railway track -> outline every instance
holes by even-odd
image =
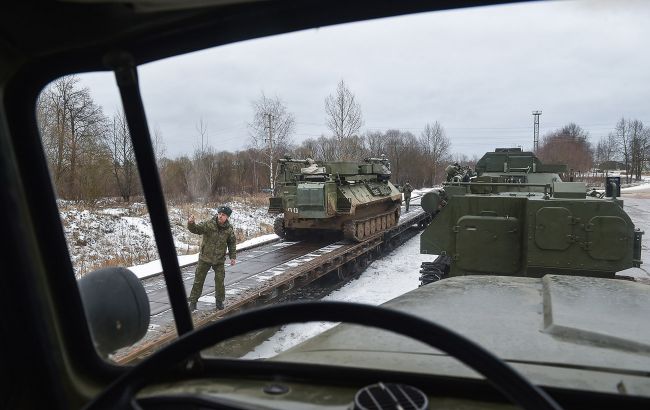
[[[343,240],[323,240],[294,242],[282,241],[265,245],[241,252],[238,256],[238,263],[234,266],[226,266],[226,296],[225,309],[214,311],[214,280],[212,271],[208,274],[198,306],[199,310],[193,313],[194,326],[199,327],[244,309],[271,303],[290,291],[308,284],[326,275],[337,275],[339,280],[346,281],[361,273],[370,262],[392,250],[428,223],[431,217],[416,206],[410,212],[402,215],[398,225],[388,231],[370,236],[360,243]],[[113,361],[120,364],[137,362],[178,337],[176,331],[164,281],[162,275],[142,280],[150,302],[151,319],[148,333],[135,345],[121,350],[110,356]],[[182,269],[183,280],[188,294],[193,281],[194,266],[189,266]]]

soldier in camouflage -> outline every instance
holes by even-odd
[[[224,309],[223,303],[225,298],[225,270],[224,265],[227,247],[231,265],[236,265],[236,241],[232,225],[228,220],[232,212],[228,206],[220,206],[216,216],[204,222],[196,223],[193,215],[189,215],[187,227],[189,231],[203,236],[201,243],[199,259],[195,273],[194,283],[189,298],[190,310],[196,310],[197,301],[201,295],[207,273],[211,267],[215,273],[215,288],[216,310]]]
[[[459,162],[456,162],[452,165],[450,165],[446,167],[445,171],[447,175],[446,178],[446,182],[451,182],[453,181],[455,176],[459,175],[461,172],[461,166],[457,163]]]
[[[413,191],[413,187],[411,186],[410,181],[407,180],[405,184],[402,189],[403,195],[404,193],[405,208],[405,212],[409,212],[409,207],[410,203],[411,193]]]

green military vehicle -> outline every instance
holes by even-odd
[[[270,198],[269,214],[284,214],[276,218],[274,229],[279,236],[290,240],[308,233],[321,232],[343,232],[345,238],[356,241],[363,241],[396,225],[399,219],[402,194],[390,181],[390,164],[386,158],[369,158],[362,162],[317,162],[309,158],[304,160],[286,157],[279,160],[279,173],[277,181],[277,196]]]
[[[524,152],[519,148],[504,148],[485,154],[476,165],[476,175],[468,182],[452,182],[444,184],[442,189],[426,194],[421,203],[426,211],[438,214],[421,235],[421,253],[441,255],[435,262],[425,263],[422,268],[422,282],[427,283],[445,276],[455,276],[477,274],[491,274],[539,277],[550,271],[563,274],[605,277],[613,277],[616,272],[640,265],[641,255],[641,234],[623,208],[623,201],[615,197],[587,196],[587,188],[584,182],[563,182],[558,174],[566,172],[566,165],[545,165],[531,152]]]

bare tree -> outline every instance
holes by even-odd
[[[110,151],[113,166],[112,171],[120,195],[125,202],[129,202],[134,192],[137,176],[137,171],[135,155],[126,118],[123,114],[119,113],[113,117],[112,125],[106,134],[105,142]]]
[[[391,163],[391,169],[394,182],[395,181],[401,181],[402,165],[404,159],[404,139],[401,131],[396,129],[386,130],[386,154]]]
[[[593,162],[593,150],[588,139],[588,133],[574,123],[571,123],[558,130],[547,134],[544,136],[537,152],[538,157],[543,161],[549,163],[565,164],[573,171],[579,173],[587,172],[592,168]]]
[[[195,200],[190,190],[190,180],[193,168],[192,161],[186,156],[182,156],[175,159],[162,158],[161,163],[161,180],[164,192],[166,197],[172,200],[186,200],[191,202]]]
[[[116,195],[114,181],[106,176],[112,174],[113,163],[110,151],[103,141],[94,141],[89,141],[89,146],[82,153],[80,157],[78,172],[78,188],[81,199],[92,205],[96,203],[99,199]]]
[[[615,133],[617,144],[622,154],[623,161],[625,165],[626,175],[626,182],[630,183],[631,165],[632,156],[631,153],[631,133],[629,127],[629,121],[627,121],[622,117],[616,125],[614,133]]]
[[[327,117],[326,121],[328,128],[332,131],[334,138],[338,141],[343,149],[343,141],[357,135],[363,123],[361,108],[354,95],[347,87],[342,79],[337,86],[336,94],[328,96],[325,100],[325,109]],[[343,156],[351,154],[344,152],[339,152]]]
[[[100,107],[91,98],[89,89],[80,87],[79,78],[75,76],[67,76],[58,79],[49,85],[47,89],[41,94],[37,109],[37,117],[46,154],[58,193],[69,198],[80,199],[79,182],[80,175],[79,170],[84,166],[82,157],[87,157],[86,151],[95,149],[105,130],[105,118]]]
[[[216,167],[215,172],[218,178],[215,178],[214,185],[212,188],[213,197],[226,194],[229,192],[241,192],[239,188],[234,185],[237,178],[237,173],[235,170],[237,163],[236,158],[233,153],[226,151],[221,151],[214,154],[214,159]]]
[[[641,121],[629,119],[621,118],[616,125],[614,133],[614,137],[618,150],[622,155],[622,159],[625,165],[626,175],[626,182],[629,183],[634,175],[635,180],[640,180],[643,169],[648,157],[648,151],[650,148],[650,130]]]
[[[637,120],[630,120],[628,123],[628,128],[630,135],[630,150],[629,150],[631,159],[630,164],[630,173],[634,176],[635,180],[640,181],[644,165],[646,161],[646,157],[649,143],[649,129],[645,127],[641,121]]]
[[[38,118],[45,151],[50,166],[50,170],[57,188],[61,186],[61,181],[69,165],[67,161],[66,150],[68,134],[70,134],[69,113],[74,96],[77,92],[76,85],[79,81],[78,77],[71,76],[67,76],[58,79],[49,85],[47,89],[41,94],[38,106],[39,110]]]
[[[366,145],[370,156],[374,157],[378,157],[381,155],[386,153],[387,147],[387,135],[379,131],[375,131],[373,132],[368,132],[365,137]]]
[[[362,159],[368,157],[368,152],[365,146],[365,141],[363,136],[354,136],[350,137],[343,140],[340,146],[340,151],[342,154],[341,159],[346,160],[357,161]]]
[[[196,126],[199,142],[194,151],[192,158],[193,169],[190,179],[190,189],[192,196],[196,198],[201,197],[204,201],[208,201],[215,193],[218,163],[215,149],[210,145],[207,124],[203,119],[200,119]]]
[[[252,103],[253,109],[253,118],[252,122],[248,124],[249,133],[252,147],[262,152],[265,152],[266,161],[264,161],[265,165],[269,167],[269,178],[271,191],[275,189],[275,177],[274,164],[280,155],[289,151],[291,143],[291,138],[294,132],[295,126],[295,119],[293,114],[288,111],[285,105],[278,97],[272,98],[266,97],[263,92],[259,99]]]
[[[326,161],[337,161],[341,159],[340,156],[339,142],[334,138],[328,138],[324,136],[320,136],[318,140],[318,147],[319,149],[316,156],[318,159]]]
[[[310,138],[303,141],[298,147],[294,148],[292,152],[294,157],[304,159],[304,158],[321,159],[318,155],[320,151],[319,143],[315,138]]]
[[[640,146],[640,152],[638,165],[636,175],[637,180],[641,180],[641,176],[642,172],[647,170],[648,161],[650,158],[650,128],[644,126],[642,133],[641,138],[643,142]]]
[[[400,133],[402,151],[399,155],[402,159],[402,166],[397,169],[398,172],[396,181],[401,185],[409,180],[416,187],[420,187],[424,185],[428,179],[425,163],[427,158],[423,153],[417,137],[409,131]]]
[[[253,148],[249,148],[246,152],[248,159],[249,166],[248,169],[251,179],[251,186],[253,192],[260,192],[260,181],[262,178],[264,180],[269,179],[264,176],[262,171],[269,171],[268,165],[263,162],[264,155],[257,149]]]
[[[441,171],[446,167],[450,152],[451,142],[447,137],[443,127],[437,121],[432,124],[427,123],[419,138],[424,152],[428,159],[428,166],[431,171],[431,186],[435,185],[438,181],[438,175],[441,175]]]
[[[252,183],[253,179],[247,176],[251,174],[251,166],[250,155],[245,152],[236,151],[234,155],[233,164],[234,181],[231,181],[235,184],[234,186],[239,188],[241,192],[254,192]]]
[[[82,93],[79,94],[79,99],[73,108],[70,113],[71,128],[70,149],[71,170],[70,173],[70,189],[72,193],[76,191],[75,185],[78,180],[78,170],[83,163],[82,158],[88,150],[93,149],[98,141],[102,136],[105,129],[105,119],[101,107],[95,104],[91,97],[88,89],[84,88]]]
[[[617,148],[617,144],[616,137],[614,133],[610,133],[606,136],[601,138],[601,139],[597,144],[595,154],[595,158],[598,167],[603,167],[604,164],[614,161],[619,159]]]
[[[152,142],[155,156],[156,160],[160,162],[166,154],[166,146],[163,137],[162,132],[158,126],[154,126],[154,131],[152,137]]]

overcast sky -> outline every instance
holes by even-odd
[[[293,142],[329,134],[323,100],[334,91],[342,78],[361,104],[364,122],[362,132],[399,128],[419,136],[426,123],[440,122],[452,143],[452,151],[472,156],[504,146],[520,146],[530,150],[533,142],[533,110],[541,110],[540,136],[573,121],[589,132],[593,144],[610,131],[621,117],[639,119],[650,126],[650,51],[646,45],[650,35],[650,1],[561,1],[486,7],[424,14],[322,28],[233,44],[141,66],[138,70],[150,127],[161,131],[169,158],[192,153],[199,143],[197,125],[201,119],[206,124],[210,144],[218,150],[241,151],[250,145],[247,123],[253,118],[252,102],[264,94],[279,97],[297,120]],[[109,116],[120,106],[112,73],[82,75],[82,82]]]

